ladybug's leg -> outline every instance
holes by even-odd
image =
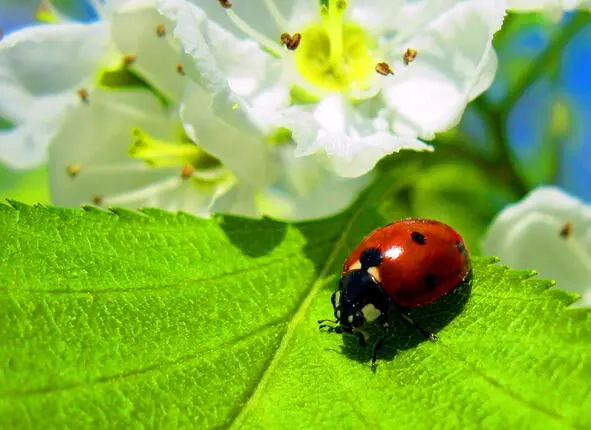
[[[413,320],[405,310],[398,307],[396,307],[396,308],[402,317],[413,327],[427,339],[432,341],[436,341],[438,339],[437,335],[429,331],[422,328],[417,322]]]
[[[358,338],[360,346],[364,348],[367,346],[367,342],[368,334],[364,331],[359,328],[351,330]]]
[[[381,325],[382,330],[382,334],[376,341],[373,346],[372,350],[371,369],[375,372],[377,365],[377,357],[378,353],[383,346],[385,341],[388,336],[389,332],[389,325],[385,317]]]
[[[340,326],[334,326],[325,324],[321,324],[319,327],[320,330],[326,328],[329,333],[331,332],[342,333],[342,330]]]

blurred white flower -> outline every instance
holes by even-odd
[[[254,216],[266,215],[290,219],[304,219],[330,215],[346,208],[371,178],[345,179],[335,176],[316,159],[311,158],[302,163],[292,163],[294,146],[287,134],[254,121],[241,106],[232,106],[221,116],[215,95],[205,91],[184,75],[196,73],[191,66],[184,67],[180,62],[181,53],[177,43],[170,35],[171,23],[157,12],[153,0],[110,0],[97,5],[102,21],[92,24],[67,23],[27,28],[10,36],[0,44],[0,117],[6,118],[13,126],[0,134],[0,159],[13,167],[29,167],[43,162],[49,152],[49,170],[52,199],[54,204],[75,206],[86,203],[134,208],[152,206],[204,215],[220,212]],[[179,104],[182,99],[184,116],[196,116],[190,127],[184,128],[179,115]]]
[[[552,17],[560,17],[565,12],[577,9],[591,9],[591,0],[508,0],[508,8],[513,12],[543,12]]]
[[[30,168],[39,165],[45,161],[48,141],[56,132],[68,108],[80,100],[75,89],[87,87],[90,83],[100,61],[108,52],[108,29],[103,22],[88,25],[73,23],[33,26],[10,34],[0,42],[0,117],[9,123],[10,127],[0,130],[0,161],[13,168]]]
[[[340,175],[351,177],[359,176],[370,170],[382,156],[402,149],[432,150],[419,139],[431,140],[437,132],[446,130],[457,124],[468,102],[489,88],[496,70],[496,57],[491,45],[493,34],[501,27],[506,7],[505,0],[362,0],[327,0],[322,7],[319,0],[253,0],[246,2],[192,2],[185,0],[157,0],[160,11],[176,23],[175,32],[196,71],[191,77],[199,87],[214,95],[216,113],[222,122],[232,106],[240,106],[252,120],[269,129],[285,127],[292,131],[298,156],[307,156],[319,152]],[[183,115],[183,121],[199,133],[202,123],[197,116]]]
[[[521,201],[504,209],[493,222],[483,242],[483,250],[486,255],[499,256],[503,262],[515,268],[534,269],[543,277],[556,280],[558,287],[581,294],[584,298],[578,304],[591,305],[591,207],[555,187],[543,186],[534,190]]]

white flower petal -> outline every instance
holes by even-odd
[[[282,166],[281,174],[277,182],[265,190],[259,201],[263,214],[274,218],[292,220],[306,220],[325,217],[338,213],[348,207],[371,180],[371,174],[356,178],[346,178],[336,175],[324,167],[320,154],[307,157],[295,157],[292,145],[286,145],[281,148]]]
[[[545,12],[551,17],[555,17],[559,19],[563,12],[570,11],[576,9],[587,10],[591,9],[591,0],[508,0],[508,8],[513,12]]]
[[[128,55],[132,54],[136,56],[131,68],[136,71],[152,86],[157,89],[169,99],[178,102],[186,78],[180,75],[177,70],[181,55],[180,49],[172,38],[173,23],[165,17],[158,13],[152,1],[141,1],[137,2],[127,2],[123,8],[114,12],[110,20],[111,26],[111,36],[114,43],[123,55]],[[170,34],[159,36],[156,29],[158,25],[162,25]]]
[[[159,10],[176,24],[174,34],[180,41],[184,50],[193,60],[197,70],[197,74],[192,76],[198,83],[212,93],[223,92],[229,88],[241,96],[245,96],[255,91],[264,80],[268,72],[272,68],[270,55],[263,51],[256,42],[249,40],[241,40],[209,19],[203,11],[183,0],[160,0],[159,5]]]
[[[22,168],[30,168],[43,161],[46,156],[45,152],[49,140],[55,132],[67,107],[79,101],[76,90],[88,83],[93,71],[107,50],[107,29],[103,23],[86,25],[80,24],[45,25],[25,28],[8,36],[0,42],[0,117],[4,117],[15,124],[15,129],[0,134],[0,159],[11,167]]]
[[[84,202],[91,203],[94,196],[102,196],[107,204],[111,202],[122,206],[133,207],[158,204],[157,193],[153,187],[144,194],[138,191],[180,175],[180,168],[151,168],[141,161],[130,158],[128,152],[132,139],[132,129],[136,126],[158,138],[169,138],[173,130],[173,126],[166,116],[160,101],[151,93],[145,90],[118,91],[96,90],[90,93],[88,104],[79,106],[72,110],[51,143],[49,159],[49,172],[53,202],[58,205],[76,206]],[[81,169],[77,177],[70,177],[67,172],[68,165],[78,164]],[[169,191],[175,187],[161,186],[162,191]],[[128,195],[127,204],[121,200],[123,195]]]
[[[564,0],[507,0],[508,8],[513,11],[554,11],[554,12],[563,10],[563,6]]]
[[[265,135],[253,122],[246,108],[241,104],[241,100],[234,97],[230,91],[213,95],[197,84],[189,84],[184,96],[181,111],[181,116],[185,129],[191,138],[207,151],[219,159],[242,180],[252,185],[263,186],[273,181],[276,175],[276,162],[267,143]]]
[[[319,103],[314,112],[310,112],[298,107],[291,108],[286,114],[285,119],[286,126],[292,130],[293,138],[298,145],[296,156],[306,156],[324,150],[334,171],[338,174],[345,177],[358,177],[368,172],[385,155],[405,149],[420,151],[430,151],[431,147],[412,136],[396,135],[389,132],[384,120],[378,115],[373,118],[365,116],[355,108],[339,94],[335,94],[326,97]]]
[[[486,88],[484,84],[491,83],[497,65],[491,53],[493,35],[501,26],[505,12],[505,1],[479,0],[457,2],[453,7],[448,8],[418,31],[414,36],[404,41],[404,47],[412,47],[418,50],[418,56],[414,62],[401,70],[389,80],[390,85],[383,91],[388,104],[394,112],[393,130],[397,133],[401,120],[406,128],[409,122],[421,138],[432,139],[436,132],[447,130],[457,124],[468,102]],[[391,55],[399,56],[399,52]]]
[[[557,280],[557,287],[586,295],[586,305],[591,305],[591,207],[565,193],[556,187],[544,186],[533,191],[520,202],[505,208],[492,223],[483,242],[484,254],[499,256],[503,262],[516,268],[535,269],[542,277]],[[562,234],[566,224],[570,223],[571,233],[566,237]]]
[[[257,218],[261,215],[256,203],[256,189],[243,181],[239,181],[235,186],[218,198],[216,200],[211,208],[211,213],[229,213],[253,218]]]
[[[371,31],[376,34],[380,34],[392,32],[403,27],[399,21],[401,14],[409,9],[408,5],[403,1],[379,0],[362,0],[364,1],[351,2],[349,8],[349,12],[352,21]],[[407,19],[406,24],[413,21],[405,17]]]
[[[291,11],[294,0],[270,0],[238,1],[236,0],[232,2],[232,11],[251,26],[256,28],[257,31],[274,40],[278,40],[280,33],[288,29],[283,29],[281,23],[276,20],[265,3],[268,2],[274,4],[278,12],[284,20],[288,17]],[[197,5],[213,20],[240,38],[244,38],[245,34],[238,29],[234,23],[228,18],[226,10],[222,7],[217,0],[206,1],[196,0],[192,0],[192,3]],[[158,0],[163,4],[168,0]]]

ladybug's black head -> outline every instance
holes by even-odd
[[[361,327],[367,322],[372,322],[387,312],[390,303],[388,298],[379,284],[372,275],[362,268],[358,270],[352,270],[346,273],[341,277],[337,291],[333,294],[331,298],[334,309],[334,314],[341,327],[347,331],[351,331]]]

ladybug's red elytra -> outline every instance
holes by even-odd
[[[377,354],[388,332],[388,313],[394,310],[400,312],[402,316],[426,337],[435,341],[436,336],[423,329],[403,311],[406,309],[430,304],[463,284],[471,273],[470,254],[462,237],[448,225],[438,221],[423,219],[405,219],[390,224],[372,232],[354,249],[345,261],[338,287],[331,297],[334,311],[335,320],[320,320],[321,328],[327,327],[331,331],[339,333],[356,333],[364,346],[366,342],[366,334],[362,331],[363,324],[376,322],[383,328],[383,336],[374,343],[372,358],[372,369],[375,369]],[[326,326],[326,322],[337,324],[336,326]]]

